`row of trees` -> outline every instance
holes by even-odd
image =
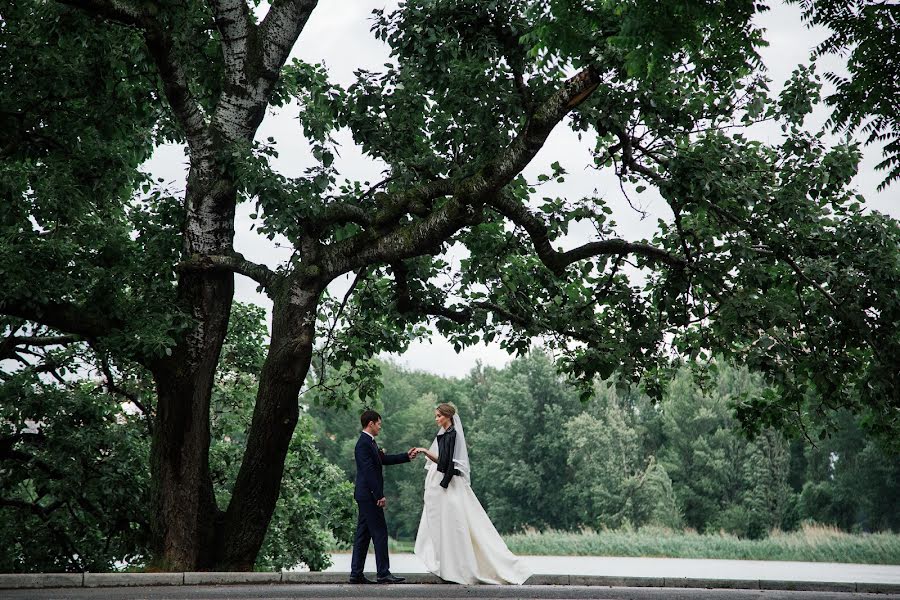
[[[707,531],[723,530],[745,537],[760,538],[773,529],[792,530],[805,520],[832,524],[851,531],[900,530],[900,468],[877,442],[864,436],[858,419],[843,413],[837,433],[811,444],[803,437],[790,439],[770,428],[751,439],[741,432],[734,416],[735,407],[765,392],[760,376],[718,362],[700,376],[683,366],[666,383],[661,403],[654,402],[636,386],[599,383],[587,404],[580,401],[577,390],[562,381],[547,354],[534,352],[502,369],[478,367],[460,381],[384,366],[384,386],[378,406],[386,419],[380,442],[393,451],[430,442],[434,434],[433,409],[438,402],[453,401],[459,408],[468,433],[474,488],[498,529],[506,533],[527,528],[546,529],[611,528],[651,525]],[[392,467],[387,474],[391,534],[399,538],[414,538],[421,510],[423,473],[419,467]],[[354,413],[313,406],[310,410],[322,454],[353,477],[352,448],[359,433]]]

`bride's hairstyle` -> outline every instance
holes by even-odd
[[[442,415],[448,418],[452,418],[456,413],[456,407],[451,403],[440,403],[435,409]]]

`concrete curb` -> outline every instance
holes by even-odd
[[[84,573],[84,587],[90,588],[95,587],[152,586],[184,585],[185,573]]]
[[[71,574],[49,573],[43,574],[0,574],[0,589],[50,588],[83,587],[84,577],[84,573]]]
[[[185,572],[183,585],[218,585],[282,583],[284,574],[281,572]]]
[[[185,573],[126,573],[42,574],[0,574],[0,589],[95,587],[270,584],[347,584],[348,573],[335,572],[189,572]],[[623,587],[650,587],[712,589],[733,589],[873,593],[900,593],[900,584],[764,580],[746,580],[648,577],[629,577],[535,574],[524,585]],[[450,584],[431,574],[403,574],[409,584]]]

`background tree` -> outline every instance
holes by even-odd
[[[644,466],[639,451],[639,441],[635,431],[627,427],[620,408],[613,403],[599,419],[586,412],[574,417],[566,423],[565,438],[570,447],[569,462],[573,472],[565,495],[577,521],[596,528],[615,528],[653,524],[673,527],[681,523],[670,481],[664,469],[652,459]]]
[[[274,1],[263,15],[242,0],[216,0],[152,6],[121,0],[66,0],[58,5],[26,1],[4,10],[2,79],[3,153],[0,262],[9,283],[0,294],[1,313],[77,337],[152,377],[150,480],[152,551],[164,569],[252,569],[279,499],[285,462],[299,417],[298,398],[315,356],[322,361],[320,389],[342,390],[325,379],[330,372],[371,398],[378,377],[365,360],[381,351],[399,351],[430,322],[459,346],[497,339],[508,350],[525,352],[538,334],[588,390],[595,375],[634,378],[657,365],[674,335],[677,351],[690,356],[706,349],[765,371],[774,379],[771,392],[738,407],[747,427],[806,427],[813,414],[827,433],[834,406],[862,414],[866,427],[896,441],[898,392],[898,225],[882,215],[863,213],[849,184],[859,157],[854,144],[829,148],[801,129],[802,118],[817,100],[817,84],[801,69],[780,99],[766,98],[756,49],[763,36],[752,22],[756,2],[577,2],[415,0],[390,13],[377,10],[373,33],[391,47],[392,63],[379,73],[364,71],[346,88],[329,83],[324,66],[285,62],[316,4],[314,0]],[[210,460],[210,407],[233,298],[234,272],[254,279],[273,301],[270,342],[262,365],[242,458],[230,493],[217,500]],[[597,168],[611,168],[626,183],[655,186],[674,213],[651,240],[632,241],[620,237],[603,198],[543,199],[521,173],[563,122],[594,140]],[[272,169],[275,144],[254,139],[267,108],[294,99],[316,164],[302,177],[287,178]],[[295,254],[276,270],[252,263],[233,251],[236,202],[255,201],[261,234],[285,237]],[[185,143],[190,167],[183,195],[160,189],[137,168],[163,139]],[[387,165],[384,181],[370,186],[336,170],[333,133],[346,128],[366,155]],[[776,119],[786,127],[785,141],[766,146],[728,128],[762,119]],[[578,220],[594,225],[598,238],[568,250],[557,249],[561,236]],[[445,257],[457,243],[470,252],[457,271]],[[336,297],[330,283],[353,273],[351,291]],[[622,270],[624,261],[635,262],[641,276]],[[557,161],[545,177],[565,177]]]
[[[722,529],[750,537],[763,537],[770,529],[785,528],[785,516],[790,500],[790,491],[788,485],[789,457],[786,439],[777,431],[767,430],[751,441],[735,433],[737,423],[733,416],[734,407],[766,392],[760,378],[744,370],[722,366],[715,369],[715,377],[706,391],[698,387],[689,369],[681,369],[671,382],[661,408],[664,440],[659,459],[671,478],[687,524],[700,531]]]
[[[854,531],[897,530],[900,526],[897,516],[900,503],[898,468],[896,461],[886,459],[883,445],[867,437],[857,418],[844,413],[838,433],[814,447],[804,447],[802,458],[796,461],[798,469],[803,469],[803,483],[799,486],[801,514],[806,518]]]
[[[577,396],[559,377],[549,356],[542,352],[535,352],[513,362],[502,371],[487,368],[474,372],[468,383],[481,398],[477,403],[478,409],[473,419],[464,415],[473,466],[473,484],[499,532],[510,532],[525,528],[568,528],[574,523],[565,492],[566,485],[572,478],[566,465],[568,453],[567,441],[563,434],[566,422],[579,408]]]

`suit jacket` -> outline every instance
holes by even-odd
[[[368,433],[362,432],[355,449],[356,474],[354,496],[357,500],[372,500],[376,501],[384,497],[383,487],[384,483],[382,466],[411,462],[408,453],[386,454],[378,448],[374,439]]]

